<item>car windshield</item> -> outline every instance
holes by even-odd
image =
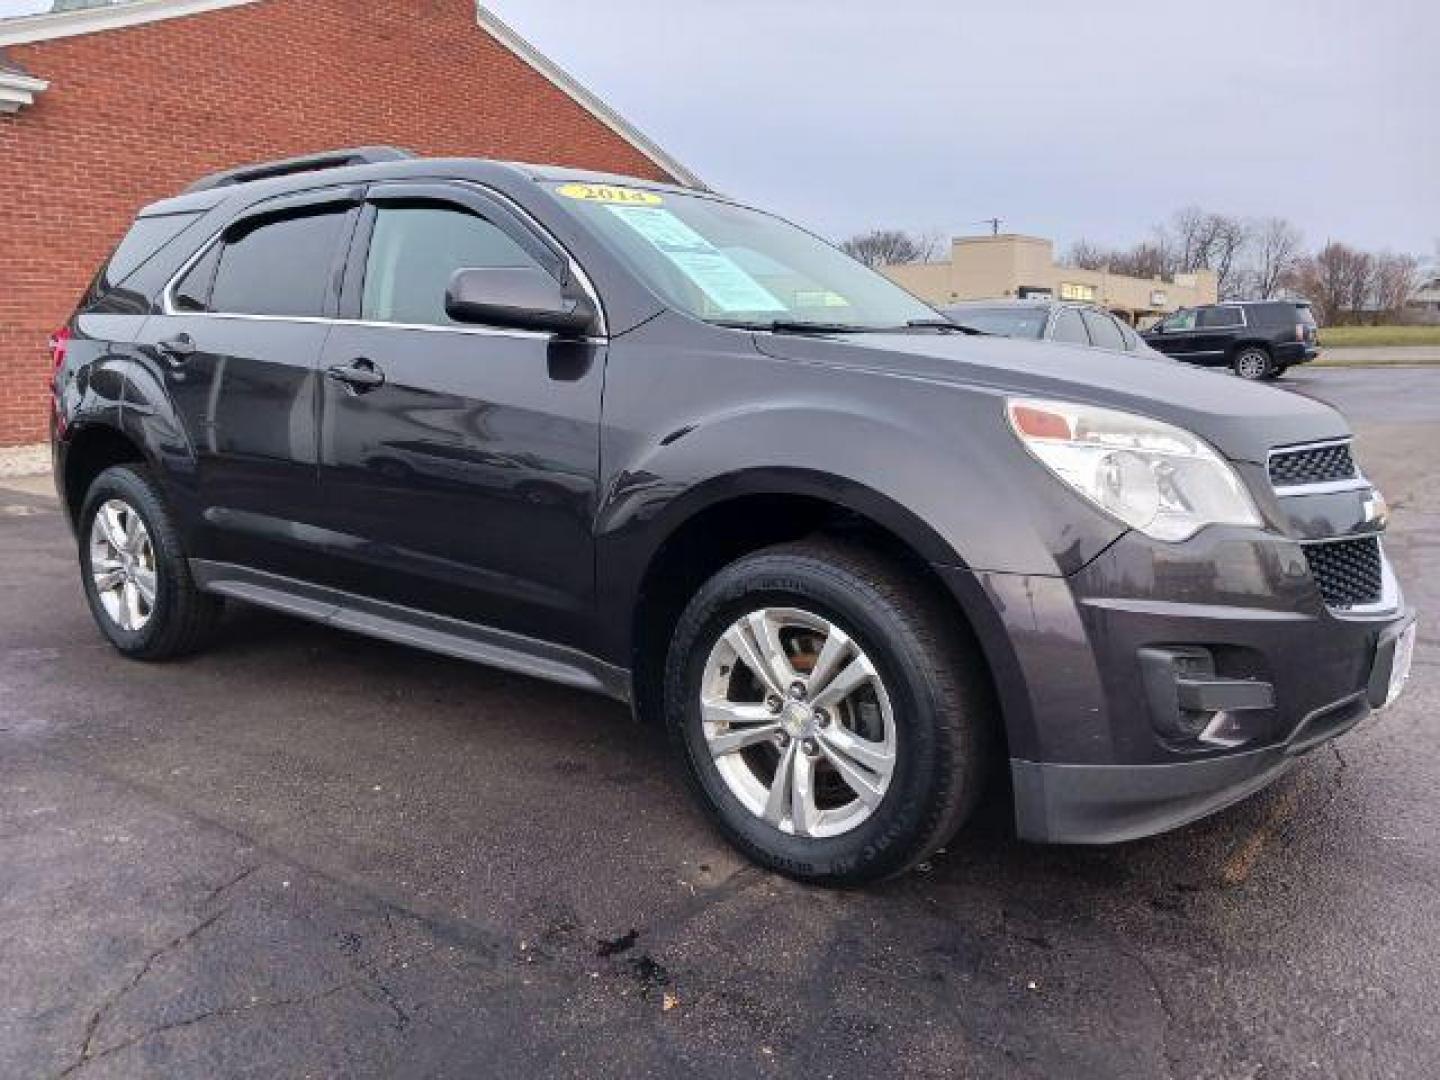
[[[943,309],[946,315],[959,324],[992,334],[1010,337],[1039,339],[1043,334],[1047,319],[1047,310],[1040,307],[953,307]]]
[[[714,198],[608,185],[552,182],[551,191],[609,241],[633,271],[676,307],[711,323],[740,326],[870,330],[905,328],[912,323],[937,320],[938,313],[889,280],[811,234],[776,217]]]

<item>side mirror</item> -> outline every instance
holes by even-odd
[[[452,275],[445,297],[445,309],[448,316],[459,322],[550,332],[566,336],[581,336],[595,325],[598,313],[589,297],[576,288],[563,286],[543,270],[533,267],[461,268]]]

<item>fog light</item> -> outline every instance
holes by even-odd
[[[1213,651],[1200,646],[1143,647],[1138,654],[1152,725],[1167,741],[1193,747],[1232,748],[1243,744],[1263,733],[1268,713],[1274,706],[1274,691],[1270,682],[1217,676]]]

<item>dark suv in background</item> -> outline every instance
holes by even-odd
[[[1234,302],[1182,309],[1153,326],[1143,336],[1150,346],[1179,360],[1200,365],[1229,367],[1239,376],[1253,381],[1281,376],[1287,368],[1313,360],[1319,355],[1317,324],[1309,302],[1282,300]]]
[[[82,585],[99,628],[124,655],[152,661],[199,649],[230,599],[611,695],[668,724],[699,802],[732,842],[764,865],[809,881],[858,882],[898,873],[946,843],[972,812],[995,753],[1008,758],[1019,835],[1045,841],[1113,842],[1175,826],[1245,796],[1394,697],[1407,671],[1415,626],[1382,550],[1383,503],[1356,466],[1343,418],[1310,399],[1214,378],[1167,361],[971,334],[799,227],[707,192],[559,169],[369,149],[230,171],[145,209],[54,342],[53,439],[57,485],[78,536]]]

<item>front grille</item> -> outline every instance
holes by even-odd
[[[1271,482],[1277,489],[1354,479],[1359,475],[1348,443],[1332,444],[1277,451],[1270,456],[1268,468]]]
[[[1310,544],[1304,548],[1311,573],[1326,604],[1333,608],[1345,608],[1376,603],[1382,598],[1382,562],[1378,538],[1373,537],[1356,538]]]

